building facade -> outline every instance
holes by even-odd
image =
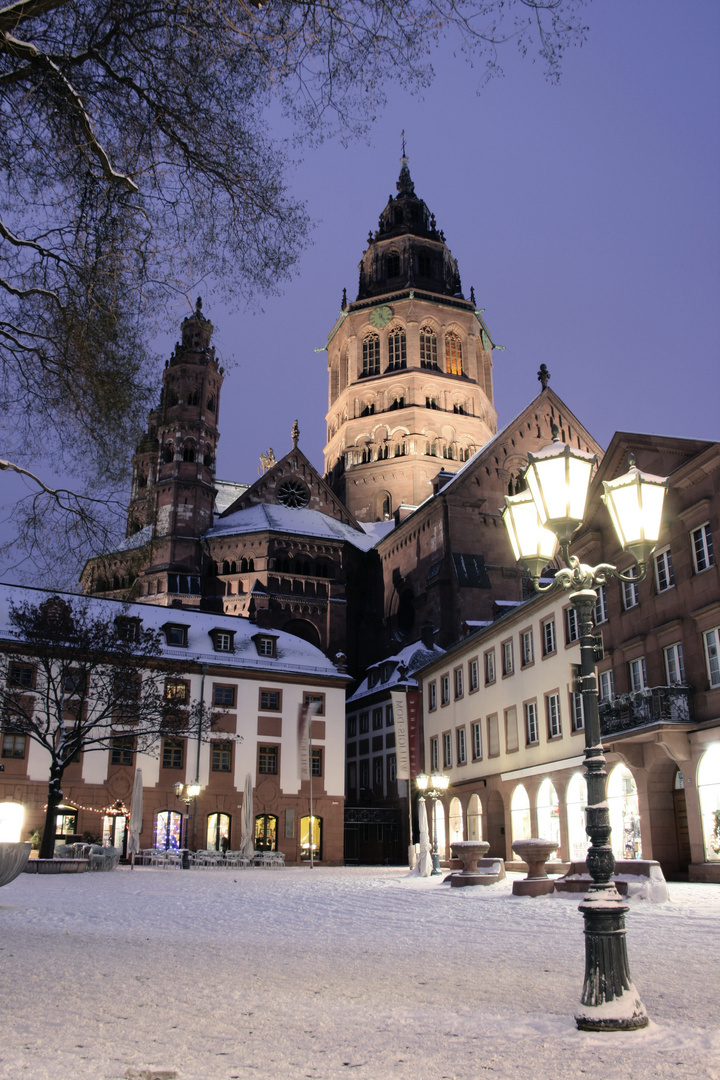
[[[138,620],[143,627],[160,631],[163,643],[159,661],[168,666],[164,692],[182,708],[201,702],[212,712],[211,732],[201,735],[189,723],[159,740],[151,753],[135,753],[125,736],[115,739],[109,731],[108,747],[79,754],[62,777],[63,811],[58,821],[58,837],[88,834],[123,847],[136,766],[142,769],[144,790],[141,847],[220,848],[224,838],[229,848],[240,848],[242,806],[247,775],[251,778],[256,848],[283,852],[287,863],[300,863],[308,859],[312,834],[315,858],[330,866],[343,863],[344,749],[344,698],[348,679],[317,648],[291,634],[261,631],[247,619],[182,609],[67,597],[68,601],[93,604],[92,612],[102,619]],[[0,781],[0,818],[10,805],[23,807],[23,839],[43,826],[48,795],[49,755],[44,748],[6,724],[3,730]],[[5,681],[20,680],[30,696],[34,693],[32,645],[18,639],[8,621],[9,604],[39,603],[49,595],[39,590],[4,587],[0,587],[0,641]],[[299,778],[298,707],[316,701],[319,710],[312,722],[312,814],[310,808],[310,781]],[[174,789],[176,782],[200,784],[200,794],[189,806],[189,818]]]
[[[657,858],[668,877],[688,874],[691,879],[720,881],[720,586],[712,539],[718,528],[720,444],[621,434],[615,436],[593,483],[587,522],[571,549],[586,563],[613,562],[626,571],[632,560],[619,552],[607,514],[599,500],[601,481],[624,473],[630,447],[641,470],[670,476],[663,531],[646,578],[636,584],[611,581],[600,590],[594,616],[602,648],[598,671],[601,723],[608,767],[608,798],[615,856]],[[583,774],[584,728],[581,699],[574,681],[579,655],[575,615],[561,589],[506,608],[503,617],[450,647],[444,656],[421,671],[426,768],[442,768],[452,777],[441,826],[448,841],[481,836],[491,843],[490,854],[512,858],[511,841],[531,835],[556,840],[563,860],[581,859],[588,845],[584,832],[585,783]]]

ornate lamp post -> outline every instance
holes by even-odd
[[[431,876],[441,874],[440,863],[437,841],[436,812],[437,801],[442,798],[448,788],[450,782],[448,777],[437,771],[430,775],[421,774],[416,777],[416,784],[420,793],[420,798],[429,797],[432,801],[432,869]]]
[[[639,472],[631,456],[629,472],[614,481],[604,482],[604,498],[623,550],[631,553],[639,566],[634,578],[610,564],[586,565],[569,553],[569,541],[584,518],[589,484],[596,456],[560,443],[554,427],[552,444],[531,455],[524,475],[529,489],[505,500],[504,519],[516,559],[529,568],[536,591],[564,588],[577,614],[581,654],[581,685],[585,731],[585,763],[588,794],[586,830],[591,842],[586,859],[592,883],[579,908],[585,919],[586,969],[580,1009],[575,1018],[578,1027],[585,1030],[632,1030],[645,1027],[649,1020],[631,979],[626,946],[625,915],[628,910],[612,882],[614,859],[610,841],[611,831],[606,796],[606,775],[599,716],[592,613],[597,601],[597,588],[613,578],[638,582],[646,575],[648,560],[658,540],[667,480]],[[539,582],[541,571],[553,559],[558,541],[566,565],[556,573],[553,583],[545,588]]]

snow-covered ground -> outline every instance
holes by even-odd
[[[644,1032],[600,1035],[578,1032],[573,1020],[584,972],[582,921],[575,899],[511,897],[509,880],[490,888],[457,889],[392,868],[176,871],[140,868],[76,876],[21,876],[0,891],[0,964],[3,1006],[0,1077],[15,1080],[112,1080],[164,1073],[185,1080],[337,1078],[350,1075],[367,1080],[505,1080],[571,1080],[720,1079],[720,888],[712,885],[671,885],[668,904],[630,903],[628,943],[633,978],[653,1022]]]

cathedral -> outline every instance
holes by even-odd
[[[261,476],[251,485],[215,477],[223,375],[211,343],[213,327],[200,305],[182,322],[180,339],[165,366],[161,398],[134,456],[126,540],[115,550],[89,560],[81,576],[84,592],[167,606],[197,608],[250,618],[260,628],[288,631],[323,649],[331,658],[343,657],[352,675],[422,634],[444,648],[474,625],[492,619],[498,604],[522,600],[524,579],[516,566],[499,516],[505,494],[515,492],[528,453],[549,442],[554,423],[565,441],[602,455],[602,450],[549,386],[546,367],[540,367],[541,392],[518,418],[499,432],[493,397],[493,341],[473,296],[464,297],[458,266],[434,215],[417,193],[404,155],[399,178],[361,257],[357,298],[344,304],[327,341],[329,389],[323,477],[301,451],[297,424],[292,430],[290,451],[279,460],[263,454]]]

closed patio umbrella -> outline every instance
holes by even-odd
[[[420,834],[420,850],[417,862],[418,869],[421,876],[430,876],[432,871],[432,862],[428,824],[426,805],[424,798],[419,801],[418,811]]]
[[[127,850],[131,855],[131,868],[134,868],[135,855],[140,849],[140,834],[142,827],[143,799],[143,785],[141,768],[137,768],[133,787],[129,823],[129,832]]]
[[[242,827],[241,842],[240,848],[243,855],[249,859],[253,858],[255,847],[253,803],[252,778],[250,774],[246,774],[243,799],[241,822]]]

